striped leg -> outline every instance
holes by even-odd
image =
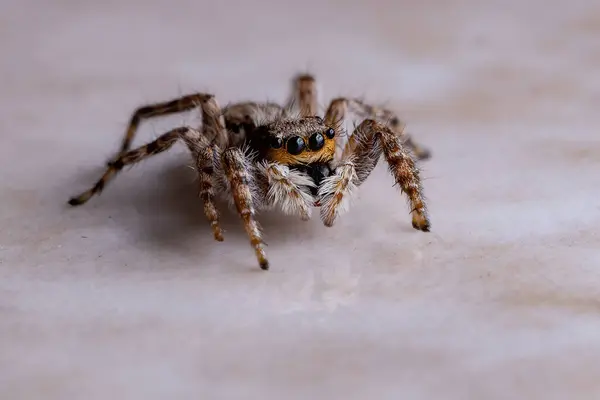
[[[162,135],[156,140],[138,148],[127,152],[121,155],[114,161],[109,164],[106,171],[93,187],[77,196],[70,199],[68,203],[73,206],[84,204],[93,196],[102,192],[108,182],[116,176],[121,171],[124,166],[136,163],[150,156],[161,153],[169,149],[178,139],[182,139],[193,152],[198,152],[198,148],[200,148],[207,144],[206,138],[199,132],[193,129],[186,127],[181,127],[172,130]]]
[[[228,181],[236,208],[242,219],[243,223],[251,244],[255,251],[257,259],[262,270],[269,270],[269,264],[264,249],[261,230],[255,218],[255,207],[251,188],[254,184],[249,162],[240,149],[231,147],[224,151],[222,157],[223,170]]]
[[[410,203],[412,218],[412,224],[415,229],[428,232],[430,228],[430,223],[422,190],[422,185],[419,175],[419,171],[412,156],[403,146],[401,140],[392,129],[385,125],[372,120],[364,120],[355,130],[345,150],[345,156],[347,161],[338,167],[335,174],[325,180],[319,190],[322,201],[321,215],[325,225],[331,226],[345,204],[345,199],[356,186],[360,186],[368,177],[375,167],[382,154],[386,160],[390,171],[396,182],[407,195]]]
[[[219,214],[215,204],[214,185],[215,169],[220,167],[217,163],[220,156],[219,148],[213,144],[208,146],[198,154],[197,162],[197,166],[199,177],[199,196],[202,200],[204,205],[204,212],[206,217],[210,223],[212,228],[214,237],[216,241],[224,241],[222,230],[219,223]]]
[[[420,160],[424,160],[430,158],[431,154],[430,150],[415,142],[410,135],[404,133],[404,125],[400,119],[391,111],[387,109],[372,106],[357,99],[337,98],[331,102],[326,112],[325,121],[328,126],[336,126],[341,129],[349,112],[361,120],[368,119],[373,119],[382,124],[389,125],[394,134],[402,139],[404,145],[411,149],[415,155]],[[347,147],[344,143],[339,143],[343,138],[341,135],[338,139],[338,146],[342,148]]]
[[[122,142],[120,155],[129,150],[137,130],[143,120],[188,111],[198,107],[202,108],[203,126],[203,130],[210,139],[218,135],[218,143],[225,144],[227,137],[221,117],[221,110],[213,95],[200,93],[188,95],[166,102],[142,106],[135,111],[132,116]]]

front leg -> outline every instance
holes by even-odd
[[[205,215],[211,226],[215,240],[220,242],[224,240],[222,230],[219,221],[219,212],[215,203],[215,192],[214,188],[216,172],[215,170],[219,169],[218,160],[220,160],[220,149],[214,144],[210,144],[196,154],[196,159],[199,182],[199,189],[198,194],[203,202]]]
[[[257,259],[261,268],[264,270],[269,270],[269,264],[264,249],[264,245],[260,228],[255,218],[255,207],[253,193],[251,189],[254,183],[254,178],[252,175],[250,165],[244,154],[239,148],[231,147],[224,151],[222,155],[222,166],[225,177],[230,187],[234,202],[237,210],[243,222],[245,229],[256,254]]]
[[[336,170],[334,175],[326,179],[319,189],[319,194],[322,200],[321,218],[326,226],[332,226],[338,215],[345,210],[347,199],[356,186],[360,186],[369,176],[377,164],[382,153],[396,182],[407,195],[409,199],[412,216],[412,224],[414,228],[423,231],[430,231],[430,223],[422,190],[422,185],[419,175],[419,171],[412,156],[403,146],[401,139],[388,127],[373,120],[365,120],[353,131],[352,140],[345,153],[345,161]]]

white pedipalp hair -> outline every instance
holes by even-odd
[[[257,172],[264,176],[267,180],[268,184],[268,188],[264,196],[264,200],[265,206],[274,207],[279,207],[284,214],[289,215],[299,215],[304,219],[309,219],[311,215],[311,209],[314,203],[314,199],[307,189],[311,187],[315,187],[315,184],[309,176],[304,173],[276,163],[262,162],[257,165]]]
[[[357,188],[356,181],[356,171],[354,165],[350,160],[337,167],[336,173],[324,179],[317,193],[321,203],[321,216],[326,225],[331,226],[338,216],[348,211],[350,206],[352,197]]]

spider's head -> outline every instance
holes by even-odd
[[[326,125],[321,117],[307,117],[298,119],[280,120],[260,127],[255,131],[261,152],[266,159],[285,165],[297,165],[329,162],[333,159],[335,151],[335,140],[336,130],[332,127]]]

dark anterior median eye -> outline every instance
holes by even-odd
[[[301,137],[296,136],[289,138],[287,141],[287,150],[290,154],[294,155],[301,154],[305,147],[305,145],[304,141]]]
[[[320,150],[324,145],[325,141],[324,136],[320,133],[314,133],[314,134],[310,136],[308,143],[309,148],[314,151]]]
[[[283,143],[283,142],[282,138],[278,137],[272,137],[270,140],[270,144],[272,148],[277,149],[282,147]]]
[[[335,130],[333,128],[329,128],[326,132],[326,136],[331,139],[335,136]]]

